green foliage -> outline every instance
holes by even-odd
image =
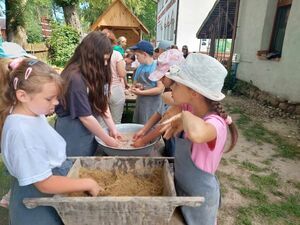
[[[60,67],[64,67],[67,62],[73,54],[76,47],[79,42],[80,38],[80,36],[77,31],[73,28],[69,26],[57,24],[53,24],[52,27],[52,35],[50,39],[49,39],[47,43],[49,46],[49,50],[50,62],[55,65]]]
[[[35,1],[29,1],[26,6],[27,10],[26,11],[25,19],[27,38],[27,42],[30,43],[37,43],[42,41],[43,40],[42,36],[41,25],[36,21],[40,21],[40,5],[35,5],[38,3]]]
[[[25,17],[24,15],[26,7],[25,6],[24,1],[20,0],[16,0],[12,1],[5,1],[6,7],[6,17],[7,21],[9,21],[7,28],[8,29],[14,31],[16,30],[18,26],[25,27]]]

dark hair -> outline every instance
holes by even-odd
[[[171,49],[178,49],[178,46],[173,44],[172,46],[171,44]]]
[[[209,99],[206,98],[206,100],[211,107],[211,110],[221,117],[225,120],[226,120],[228,115],[225,111],[221,103],[217,101],[213,101]],[[231,134],[231,143],[229,147],[226,151],[227,152],[231,151],[234,147],[236,144],[238,137],[238,133],[236,125],[232,122],[229,126],[229,130]]]
[[[88,96],[92,111],[97,115],[105,116],[105,112],[107,111],[108,103],[108,96],[105,95],[105,86],[108,85],[108,90],[110,90],[111,77],[110,60],[109,58],[108,65],[105,64],[104,54],[112,54],[112,49],[111,42],[103,32],[97,31],[93,31],[87,35],[77,47],[73,55],[69,61],[66,67],[62,73],[63,78],[66,80],[66,87],[68,88],[71,76],[75,73],[71,72],[74,68],[82,74],[82,77],[89,90]],[[67,99],[65,95],[61,102],[65,108],[67,105]]]
[[[5,120],[8,115],[11,108],[18,103],[16,96],[16,91],[20,89],[24,91],[29,94],[33,94],[38,93],[42,91],[43,84],[54,82],[57,86],[59,93],[57,94],[63,94],[63,82],[61,78],[55,70],[44,62],[34,59],[23,59],[17,64],[15,68],[7,67],[6,74],[3,74],[5,78],[1,83],[1,87],[0,87],[2,91],[0,99],[0,133],[2,132],[2,128]],[[31,69],[28,76],[25,75],[29,70],[27,69]]]
[[[135,58],[135,54],[131,53],[129,53],[124,57],[127,58],[128,58],[132,60],[133,61],[135,61],[136,57]]]

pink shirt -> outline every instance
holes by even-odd
[[[124,63],[124,68],[125,66],[125,62],[120,52],[113,50],[113,52],[111,56],[110,64],[111,68],[112,78],[111,84],[112,86],[117,85],[122,85],[123,87],[123,79],[120,77],[119,76],[117,72],[117,64],[120,63]],[[122,61],[124,62],[121,62]]]
[[[203,143],[199,144],[197,143],[193,143],[191,157],[195,165],[199,168],[209,173],[214,174],[216,171],[218,167],[222,157],[224,150],[225,143],[227,138],[227,125],[223,118],[217,115],[209,115],[203,118],[205,119],[203,120],[211,124],[215,127],[217,132],[217,136],[214,148],[210,149],[207,143]]]
[[[217,115],[212,114],[202,118],[207,122],[211,124],[215,127],[217,132],[217,136],[214,149],[210,149],[207,143],[203,143],[199,144],[197,143],[193,143],[191,157],[195,165],[199,168],[209,173],[214,174],[218,167],[222,157],[227,137],[227,125],[223,118]],[[188,104],[182,104],[181,106],[183,110],[191,112],[193,111],[191,106]]]

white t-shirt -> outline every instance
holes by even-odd
[[[52,175],[52,169],[56,167],[60,167],[66,159],[66,143],[64,139],[49,125],[45,116],[30,116],[15,114],[11,114],[6,119],[3,128],[1,142],[1,148],[3,155],[4,162],[11,175],[17,178],[20,186],[24,186],[32,184],[45,179]]]

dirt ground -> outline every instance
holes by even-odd
[[[242,224],[300,224],[299,205],[299,190],[300,176],[299,157],[286,158],[277,155],[276,148],[274,144],[263,142],[258,143],[254,140],[250,140],[243,134],[243,130],[239,127],[239,138],[236,146],[234,150],[225,154],[220,166],[218,175],[222,188],[222,206],[219,212],[219,224],[223,225]],[[278,117],[270,118],[270,111],[274,109],[258,104],[255,100],[251,100],[247,98],[232,96],[227,96],[225,101],[224,101],[226,108],[233,108],[241,110],[254,122],[261,125],[267,130],[275,133],[282,139],[293,146],[299,151],[300,143],[300,127],[299,120]],[[288,213],[284,216],[280,216],[280,212],[265,212],[260,207],[264,201],[268,203],[266,208],[273,209],[272,206],[280,211],[280,207],[276,208],[280,203],[291,196],[297,196],[298,200],[291,208],[296,209],[295,213]],[[269,188],[258,183],[253,182],[255,177],[274,178],[275,183],[270,183]],[[238,121],[241,116],[240,112],[231,114],[234,121]],[[261,201],[258,197],[260,193],[268,197]],[[248,193],[254,193],[253,195]]]

